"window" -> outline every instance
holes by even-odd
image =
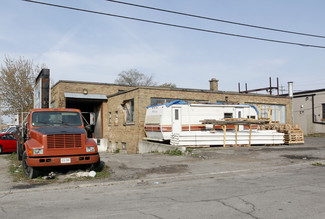
[[[8,135],[8,140],[16,140],[16,139],[14,135]]]
[[[127,149],[127,145],[126,142],[122,142],[122,150],[126,150]]]
[[[108,124],[111,124],[112,122],[112,115],[110,111],[109,114],[109,119]]]
[[[134,121],[134,99],[132,99],[130,100],[124,101],[123,105],[125,113],[125,119],[126,123],[133,123]]]
[[[118,142],[115,142],[116,151],[118,148],[119,150],[119,147]]]
[[[174,118],[176,119],[174,120],[179,120],[179,109],[175,109],[174,113],[175,112]]]
[[[118,125],[118,111],[115,111],[115,125]]]
[[[322,120],[325,120],[325,104],[322,104]]]
[[[249,104],[254,105],[257,109],[259,113],[258,115],[258,119],[260,119],[274,121],[280,122],[282,124],[286,123],[286,106],[284,105],[267,104],[251,103],[247,102],[247,104]]]
[[[34,127],[47,126],[81,126],[82,124],[80,113],[71,111],[37,111],[39,112],[34,112],[32,115],[32,124]]]
[[[233,118],[233,113],[224,113],[224,118]]]

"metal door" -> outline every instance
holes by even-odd
[[[180,128],[182,127],[181,122],[181,108],[172,108],[172,133],[180,133],[182,129]]]

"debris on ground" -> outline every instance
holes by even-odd
[[[54,179],[56,177],[56,173],[52,172],[51,172],[46,176],[42,177],[42,179]]]

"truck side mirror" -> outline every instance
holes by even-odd
[[[90,113],[90,119],[89,124],[91,125],[95,125],[96,124],[95,119],[95,113],[91,112],[93,113]]]

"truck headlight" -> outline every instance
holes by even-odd
[[[86,147],[86,152],[95,152],[95,147],[94,146],[92,147]]]
[[[33,149],[33,154],[36,155],[43,154],[43,149]]]

